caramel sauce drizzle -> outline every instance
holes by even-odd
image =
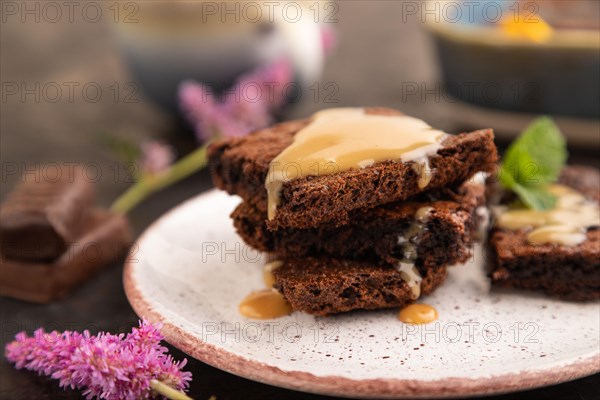
[[[549,186],[548,191],[558,197],[555,208],[541,211],[522,208],[507,209],[506,207],[496,209],[496,225],[501,228],[514,231],[529,229],[527,236],[528,243],[539,244],[553,243],[568,246],[575,246],[585,241],[587,237],[587,228],[600,225],[600,216],[598,203],[588,200],[580,193],[566,186],[557,184]]]
[[[421,292],[421,286],[422,278],[418,270],[415,265],[418,255],[417,250],[421,235],[426,230],[426,223],[433,209],[433,208],[426,206],[418,209],[415,214],[413,222],[405,232],[398,237],[398,245],[401,247],[403,255],[396,267],[400,273],[402,278],[409,286],[411,290],[413,300],[419,299]]]
[[[274,271],[278,268],[283,265],[283,261],[275,260],[264,265],[263,270],[263,280],[267,288],[259,291],[252,292],[241,301],[238,308],[240,313],[246,317],[254,319],[272,319],[291,314],[292,308],[288,301],[275,289],[273,288],[275,281]]]
[[[379,115],[367,114],[363,108],[333,108],[316,113],[309,124],[295,134],[292,144],[271,161],[265,184],[268,194],[268,219],[274,219],[279,202],[282,187],[285,182],[309,176],[322,176],[334,174],[352,169],[361,169],[381,161],[415,161],[415,168],[419,174],[419,188],[427,187],[431,178],[428,157],[436,153],[441,146],[441,142],[446,134],[439,130],[434,129],[420,119],[402,115]]]

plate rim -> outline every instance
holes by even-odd
[[[285,371],[275,366],[249,359],[201,340],[171,322],[151,305],[133,277],[133,272],[137,265],[142,265],[132,261],[132,257],[128,256],[124,264],[123,275],[124,290],[129,303],[138,316],[151,322],[162,324],[161,331],[166,341],[191,357],[219,369],[250,380],[287,389],[330,396],[373,398],[449,398],[461,396],[492,395],[527,390],[574,380],[600,372],[600,353],[580,359],[557,369],[500,374],[478,379],[453,377],[433,380],[374,378],[366,379],[354,379],[333,375],[319,376],[303,371]],[[190,203],[220,191],[216,189],[210,189],[191,198],[174,207],[158,218],[136,239],[133,249],[138,249],[147,236],[174,213],[178,212]]]

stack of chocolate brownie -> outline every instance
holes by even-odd
[[[275,281],[274,286],[295,310],[317,315],[326,315],[358,309],[376,309],[403,306],[434,290],[444,282],[447,267],[467,259],[480,221],[479,210],[485,203],[485,190],[483,184],[472,179],[478,173],[492,170],[497,160],[496,148],[493,142],[493,132],[489,129],[455,135],[444,134],[436,151],[426,158],[428,176],[423,186],[421,160],[391,159],[369,163],[363,167],[338,171],[332,174],[303,176],[283,182],[275,215],[268,218],[269,198],[265,187],[271,162],[294,142],[295,135],[311,124],[313,119],[281,123],[240,138],[227,138],[216,141],[209,147],[209,160],[215,185],[229,193],[241,196],[244,201],[233,212],[232,217],[238,233],[248,245],[273,255],[281,261],[273,272]],[[395,110],[378,108],[363,109],[365,114],[393,118],[403,115]],[[365,131],[367,137],[373,133]]]

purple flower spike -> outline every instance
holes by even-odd
[[[187,389],[192,373],[181,371],[187,361],[176,362],[167,352],[166,348],[159,343],[164,339],[159,330],[160,326],[143,321],[126,336],[103,333],[93,336],[87,331],[80,333],[68,331],[61,333],[55,331],[47,333],[42,329],[35,330],[33,337],[29,337],[23,332],[16,335],[15,340],[6,346],[5,357],[19,369],[27,369],[58,380],[60,387],[83,390],[83,395],[88,399],[125,400],[148,399],[155,398],[158,394],[153,388],[157,382],[179,391]]]
[[[180,103],[183,113],[193,126],[200,141],[205,142],[217,137],[233,137],[245,135],[252,131],[266,126],[273,122],[273,115],[280,111],[288,100],[290,85],[293,81],[293,71],[290,63],[285,60],[280,60],[271,64],[245,75],[241,76],[231,88],[223,92],[219,99],[206,85],[192,81],[185,81],[180,85],[179,94]]]
[[[141,144],[141,168],[143,173],[151,175],[159,175],[166,172],[169,169],[175,158],[174,151],[172,147],[162,142],[153,140],[155,141],[146,141]]]

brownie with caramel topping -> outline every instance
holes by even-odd
[[[585,233],[585,240],[578,244],[570,246],[554,243],[533,244],[528,241],[526,229],[512,231],[495,226],[490,231],[488,247],[489,266],[493,285],[540,291],[566,300],[582,301],[600,299],[600,221],[589,221],[592,225]],[[574,189],[591,201],[600,203],[600,171],[594,168],[579,166],[569,166],[564,168],[558,183]],[[509,202],[510,198],[505,196],[503,202]]]
[[[420,193],[462,183],[479,171],[494,170],[497,157],[496,148],[493,142],[493,133],[490,128],[469,133],[450,135],[443,140],[441,148],[428,161],[433,172],[429,184],[423,188],[419,187],[419,174],[414,162],[384,161],[359,169],[353,169],[326,176],[309,176],[284,182],[275,218],[265,222],[269,230],[285,228],[309,228],[324,224],[339,226],[348,223],[354,210],[370,208],[407,199]],[[310,120],[297,120],[283,123],[254,132],[244,137],[218,139],[208,149],[209,162],[214,182],[219,188],[240,196],[255,208],[265,213],[267,209],[267,194],[265,183],[270,163],[276,156],[291,144],[296,133],[308,124]],[[365,112],[380,115],[402,115],[397,111],[384,108],[369,108]]]

